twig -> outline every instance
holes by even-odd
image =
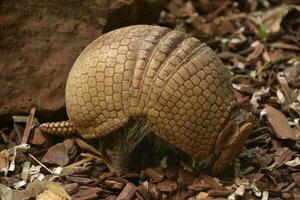
[[[41,166],[46,169],[49,173],[54,174],[52,170],[51,170],[43,164],[32,155],[29,153],[29,156],[34,160]]]
[[[276,60],[272,60],[269,62],[265,63],[262,67],[257,70],[256,75],[257,76],[265,70],[269,68],[274,64],[281,62],[283,62],[294,58],[298,58],[297,57],[291,56],[283,56],[285,57],[281,57],[274,59]]]
[[[23,135],[21,142],[21,144],[26,144],[28,141],[29,136],[34,124],[34,117],[36,109],[36,107],[33,107],[31,110],[31,111],[28,117],[25,129]]]
[[[232,78],[232,80],[247,79],[253,80],[254,81],[255,80],[252,76],[248,75],[236,74],[238,75],[234,75]]]

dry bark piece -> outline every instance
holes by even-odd
[[[278,110],[272,107],[272,106],[267,105],[265,106],[267,114],[267,118],[277,137],[281,139],[287,139],[296,140],[296,141],[300,139],[300,134],[298,134],[296,135],[292,128],[289,126],[287,118]]]
[[[208,190],[208,192],[209,196],[216,197],[228,197],[231,193],[232,195],[233,191],[227,190],[222,190],[214,189],[212,190]]]
[[[203,181],[210,185],[212,187],[210,188],[222,190],[224,188],[215,180],[216,179],[212,177],[207,175],[201,175],[200,178],[204,180]]]
[[[251,181],[258,181],[265,175],[262,173],[254,173],[247,175],[247,179],[249,179]]]
[[[166,178],[170,179],[174,179],[178,177],[179,171],[182,169],[178,170],[177,168],[172,167],[168,167],[164,169],[164,173],[166,177]],[[161,171],[160,173],[162,173]]]
[[[194,12],[195,14],[195,10],[193,6],[192,2],[189,1],[185,3],[180,5],[179,3],[174,1],[169,1],[171,2],[166,5],[167,9],[173,14],[178,17],[186,17],[191,16]]]
[[[67,179],[67,181],[76,183],[80,184],[85,185],[95,182],[93,181],[96,181],[90,178],[79,177],[73,176],[68,176]]]
[[[280,41],[278,42],[274,42],[269,45],[274,48],[284,49],[293,50],[300,51],[300,47],[294,44],[290,44]]]
[[[122,189],[126,186],[125,185],[123,182],[119,182],[114,180],[110,180],[108,179],[104,181],[104,184],[108,187],[112,189],[117,189],[121,190]]]
[[[162,194],[156,185],[149,183],[149,191],[153,198],[156,199],[162,199]]]
[[[191,184],[192,184],[196,177],[194,176],[196,175],[191,172],[183,169],[180,169],[179,171],[178,182],[183,185],[186,186],[190,185]]]
[[[196,180],[198,181],[194,181],[194,183],[188,186],[187,189],[188,189],[196,191],[201,191],[206,190],[212,187],[209,185],[209,184],[201,182],[200,180]]]
[[[296,172],[298,173],[292,173],[291,175],[295,183],[299,188],[300,186],[300,172]]]
[[[21,144],[22,139],[24,131],[24,129],[21,125],[14,123],[14,128],[11,134],[10,135],[10,142],[12,142],[11,145]]]
[[[2,184],[0,184],[0,199],[4,200],[21,199],[27,199],[32,198],[43,192],[45,189],[45,187],[44,182],[36,180],[28,184],[27,188],[24,190],[14,190],[9,187]]]
[[[138,198],[145,200],[149,200],[153,199],[150,193],[142,186],[138,186],[137,189],[137,190],[136,194]]]
[[[3,173],[4,171],[5,175],[7,173],[9,168],[9,164],[12,159],[12,156],[10,152],[6,149],[5,149],[1,151],[0,154],[0,172]]]
[[[70,195],[75,194],[78,190],[78,183],[71,183],[69,184],[63,185],[64,190]]]
[[[254,45],[254,49],[252,53],[247,56],[246,61],[248,62],[252,62],[256,60],[263,52],[264,48],[264,45],[258,42]]]
[[[47,138],[42,132],[39,127],[38,127],[34,129],[33,139],[31,141],[32,144],[36,145],[40,145],[40,146],[44,145],[48,142]]]
[[[196,200],[203,200],[205,199],[210,195],[206,192],[199,192],[197,196],[196,195]]]
[[[158,189],[163,192],[171,192],[176,190],[178,186],[177,182],[173,180],[166,180],[157,184]]]
[[[36,200],[66,200],[66,199],[54,193],[50,190],[45,190],[44,192],[36,196]]]
[[[48,149],[47,153],[44,156],[42,160],[42,162],[51,164],[55,164],[61,166],[65,166],[69,163],[70,157],[74,152],[76,148],[73,143],[68,139],[67,141],[70,141],[70,142],[59,143],[55,145]]]
[[[45,187],[49,190],[56,195],[57,195],[63,199],[67,199],[70,200],[71,198],[66,192],[63,187],[60,183],[56,182],[45,181]],[[46,193],[46,196],[42,196],[45,197],[46,200],[47,195]]]
[[[36,107],[35,107],[31,109],[29,116],[28,116],[26,125],[23,136],[21,143],[22,144],[26,144],[28,141],[30,133],[33,128],[34,124],[34,117],[36,109]]]
[[[128,182],[122,191],[118,196],[116,199],[117,200],[129,200],[133,198],[137,189],[137,187],[133,184],[129,182],[129,184]]]
[[[102,192],[104,190],[101,188],[96,187],[92,188],[89,188],[83,189],[83,187],[79,187],[79,189],[77,193],[71,196],[72,198],[72,200],[89,200],[96,199],[98,198],[98,194]]]
[[[164,179],[164,175],[162,171],[162,169],[161,171],[159,167],[159,169],[157,168],[147,168],[144,172],[145,176],[149,178],[151,179],[149,180],[153,183],[156,183],[162,181]]]
[[[269,33],[275,33],[279,31],[281,27],[281,23],[283,18],[292,10],[294,9],[298,10],[299,13],[300,11],[300,6],[294,5],[282,4],[282,5],[268,10],[263,12],[259,11],[257,12],[251,13],[250,17],[253,21],[262,26],[262,28],[266,30]]]
[[[287,147],[282,147],[284,148],[277,149],[275,153],[274,154],[275,159],[274,157],[274,159],[277,166],[277,167],[281,167],[283,165],[288,161],[291,160],[292,156],[296,154],[296,152],[292,151]]]

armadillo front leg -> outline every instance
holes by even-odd
[[[107,165],[112,172],[116,172],[118,175],[123,174],[129,170],[129,159],[132,152],[136,147],[145,137],[149,132],[149,127],[145,120],[139,119],[130,120],[127,125],[117,130],[113,133],[100,138],[100,149],[103,156]]]

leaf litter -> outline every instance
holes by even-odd
[[[300,53],[300,9],[298,5],[283,3],[288,1],[255,0],[249,1],[243,0],[235,1],[231,0],[223,1],[201,0],[171,0],[165,2],[158,24],[170,27],[174,29],[183,31],[204,41],[215,50],[234,75],[232,79],[236,97],[241,107],[253,112],[257,117],[256,126],[238,157],[226,171],[218,177],[214,177],[204,172],[199,174],[190,171],[191,168],[182,162],[175,164],[171,162],[177,159],[167,155],[154,155],[146,151],[140,161],[143,167],[140,173],[131,173],[118,177],[109,171],[97,149],[79,138],[60,138],[43,135],[34,125],[39,123],[35,115],[35,107],[28,116],[14,116],[13,128],[6,127],[0,128],[0,169],[1,173],[0,182],[0,199],[51,199],[55,200],[68,199],[135,199],[143,200],[158,199],[186,199],[191,200],[214,199],[300,199],[300,162],[299,158],[300,142]],[[146,160],[153,160],[151,166]]]

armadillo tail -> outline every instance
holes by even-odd
[[[70,135],[76,133],[76,130],[74,124],[70,121],[63,121],[59,122],[56,122],[44,123],[39,126],[43,133],[51,134],[64,135]]]

